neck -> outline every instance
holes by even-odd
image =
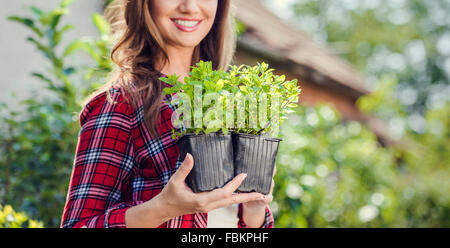
[[[188,72],[190,72],[190,69],[194,48],[167,47],[167,54],[170,60],[162,67],[161,72],[167,75],[171,75],[175,73],[176,75],[180,76],[180,80],[183,81],[184,77],[189,77]]]

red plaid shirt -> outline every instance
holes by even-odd
[[[125,211],[130,207],[141,204],[159,194],[182,162],[176,142],[171,136],[172,125],[171,116],[175,108],[170,102],[172,95],[165,95],[162,104],[160,121],[157,126],[160,137],[152,138],[143,121],[143,104],[136,110],[125,101],[119,86],[115,85],[109,89],[112,99],[117,104],[111,104],[106,98],[105,92],[93,98],[83,109],[80,115],[80,129],[72,174],[60,227],[125,227]],[[180,216],[163,223],[160,227],[207,227],[207,213],[197,213]],[[273,217],[268,206],[263,227],[273,227]],[[239,217],[238,227],[245,227],[242,217],[242,204],[239,204],[238,218]]]

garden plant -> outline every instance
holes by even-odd
[[[229,71],[213,70],[211,62],[200,61],[189,73],[190,77],[186,77],[183,82],[178,81],[179,77],[175,75],[159,78],[173,87],[163,89],[165,93],[174,95],[172,102],[177,108],[172,119],[174,126],[179,128],[173,130],[175,137],[182,136],[178,142],[182,156],[188,152],[193,154],[196,166],[188,178],[188,183],[196,192],[211,190],[222,186],[238,174],[247,172],[248,176],[238,190],[240,192],[255,192],[269,193],[279,143],[281,139],[274,137],[278,132],[279,124],[293,108],[297,106],[298,96],[301,91],[297,84],[297,80],[286,81],[284,76],[276,76],[265,62],[252,67],[247,65],[231,66]]]

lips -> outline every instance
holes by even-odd
[[[179,18],[173,18],[171,20],[178,29],[185,32],[192,32],[198,29],[198,28],[202,21],[201,19],[197,19]]]

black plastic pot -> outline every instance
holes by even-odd
[[[241,192],[258,192],[264,194],[269,194],[275,166],[275,160],[278,150],[279,143],[283,139],[259,135],[255,135],[238,133],[233,133],[234,161],[234,169],[235,175],[242,173],[247,173],[247,177],[236,191]]]
[[[195,192],[200,192],[209,191],[214,189],[223,187],[227,183],[234,178],[233,153],[232,138],[231,134],[225,135],[220,132],[204,134],[199,135],[191,134],[187,134],[181,137],[177,142],[182,159],[189,153],[194,157],[194,167],[186,179],[186,182],[191,189]]]

